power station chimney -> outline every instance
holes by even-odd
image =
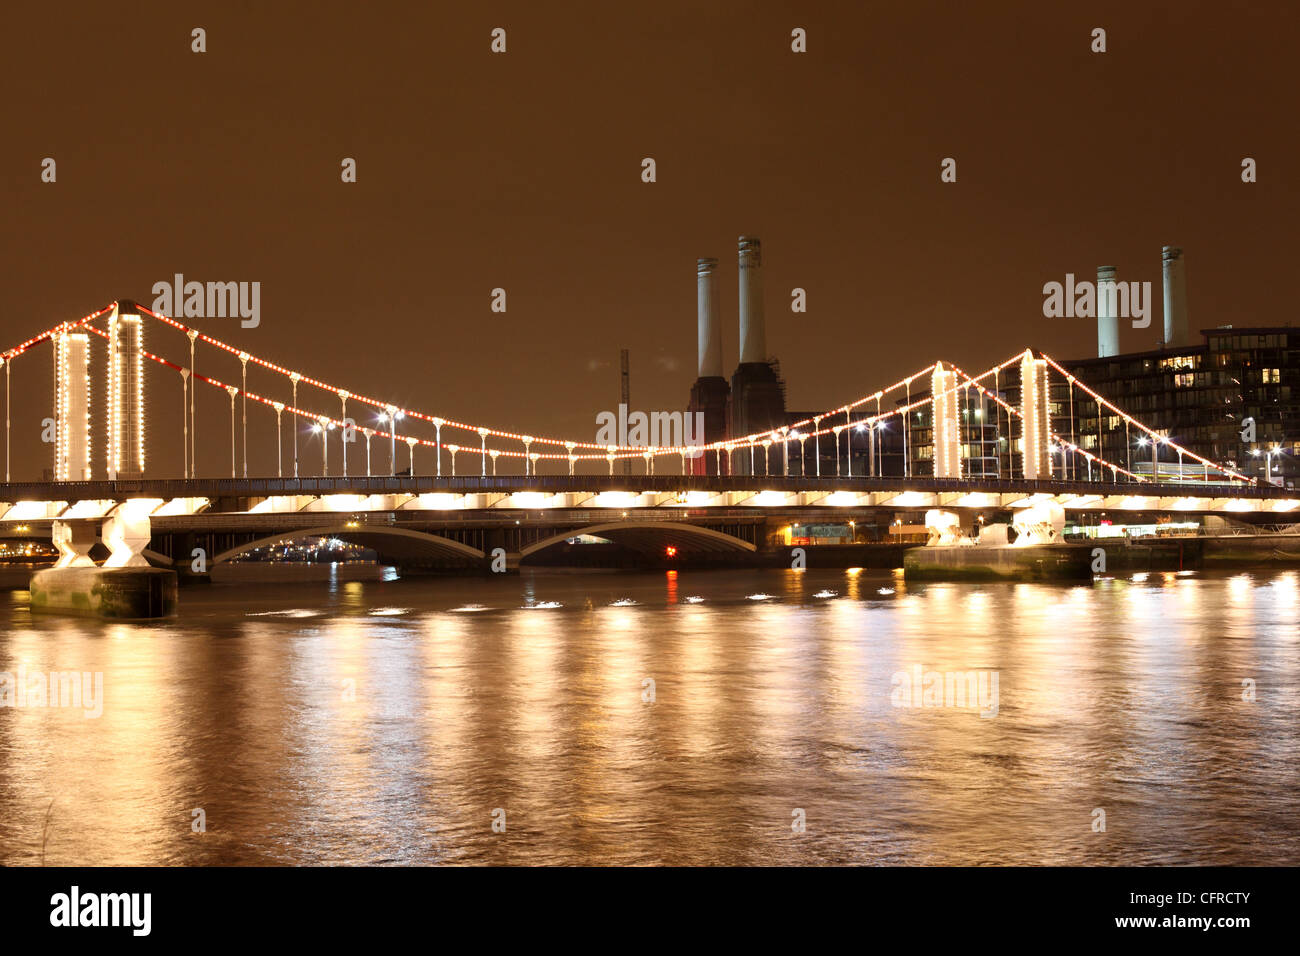
[[[727,412],[728,434],[731,438],[761,437],[789,424],[785,409],[784,383],[780,380],[775,362],[769,363],[766,344],[761,273],[761,247],[758,238],[740,236],[738,252],[739,275],[740,360],[732,379]],[[737,455],[737,474],[750,474],[750,455]]]
[[[1176,347],[1190,344],[1190,337],[1186,285],[1186,267],[1182,248],[1167,245],[1162,247],[1162,265],[1164,308],[1164,343],[1166,347]]]
[[[719,319],[719,296],[714,274],[719,260],[712,258],[698,258],[697,263],[698,364],[698,378],[723,377],[722,345],[722,331]]]
[[[766,362],[767,356],[761,274],[761,248],[760,239],[742,236],[739,240],[739,308],[740,330],[740,364]]]
[[[1119,329],[1117,311],[1117,297],[1115,283],[1117,269],[1113,266],[1099,266],[1097,270],[1097,337],[1098,357],[1107,357],[1119,354]]]
[[[718,259],[700,257],[697,261],[698,377],[691,390],[688,410],[693,427],[702,422],[703,434],[697,428],[694,432],[697,443],[702,436],[703,443],[714,443],[726,439],[728,431],[728,405],[730,388],[723,374],[721,314],[719,308],[719,291],[715,275]],[[687,461],[690,472],[697,475],[717,475],[725,461],[725,456],[711,450]]]

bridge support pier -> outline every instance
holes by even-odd
[[[61,554],[54,567],[37,571],[32,576],[29,586],[32,611],[109,618],[151,618],[167,616],[175,611],[178,577],[174,571],[150,567],[143,553],[150,540],[151,528],[147,513],[133,509],[129,500],[103,521],[101,537],[112,553],[102,567],[96,566],[88,554],[95,543],[93,519],[80,519],[53,522],[51,535]]]
[[[54,567],[59,569],[70,567],[95,567],[94,562],[88,554],[96,542],[95,525],[89,520],[75,520],[71,521],[55,521],[52,525],[52,541],[60,555]]]

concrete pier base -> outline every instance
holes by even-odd
[[[136,619],[165,617],[175,612],[177,600],[177,576],[174,571],[145,567],[110,568],[94,567],[66,567],[41,570],[33,573],[30,585],[32,611],[118,619],[129,618]]]
[[[1071,544],[1035,545],[920,547],[907,550],[904,555],[904,574],[906,580],[1086,580],[1091,578],[1092,546]]]

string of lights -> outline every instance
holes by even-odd
[[[529,435],[486,426],[475,425],[407,409],[335,386],[251,354],[145,306],[137,306],[138,312],[239,359],[245,368],[247,362],[339,396],[343,410],[350,399],[381,411],[380,420],[390,422],[390,428],[363,429],[370,435],[415,446],[452,450],[452,455],[463,452],[528,461],[617,461],[643,457],[649,468],[658,457],[684,454],[685,449],[677,446],[651,447],[606,444]],[[982,383],[1023,359],[1023,351],[973,377],[952,363],[947,366],[963,380],[951,388],[854,421],[851,416],[854,409],[885,396],[900,389],[910,389],[911,382],[933,372],[941,363],[934,363],[886,387],[850,402],[775,430],[754,433],[701,446],[691,446],[691,450],[727,453],[761,447],[766,452],[772,444],[831,435],[837,436],[847,428],[879,428],[896,418],[906,422],[906,416],[962,389],[973,387],[1017,419],[1023,414]],[[189,369],[141,348],[137,358],[145,358],[186,374],[194,380],[271,408],[328,428],[357,427],[348,420],[309,410],[294,403],[285,403]],[[1249,482],[1251,478],[1206,458],[1152,430],[1077,379],[1051,357],[1041,352],[1041,358],[1073,386],[1144,434],[1186,457],[1234,480]],[[116,301],[73,322],[60,323],[0,354],[0,361],[10,362],[35,346],[69,332],[83,328],[111,341],[111,334],[90,324],[113,311]],[[1060,448],[1136,481],[1149,480],[1051,431],[1050,438]],[[398,433],[391,424],[407,416],[433,424],[439,432],[436,440]],[[443,427],[471,432],[481,438],[478,448],[442,442]],[[487,448],[488,437],[522,442],[523,450]],[[533,445],[563,447],[565,452],[531,451]],[[840,415],[847,416],[844,425],[833,421]]]

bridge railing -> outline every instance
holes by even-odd
[[[950,493],[1029,493],[1271,499],[1295,498],[1297,490],[1267,485],[1186,481],[1107,482],[1057,478],[1028,480],[1016,478],[855,477],[639,475],[544,475],[540,476],[460,476],[456,477],[410,476],[267,478],[123,479],[112,481],[26,482],[0,483],[0,501],[116,499],[139,497],[179,498],[184,497],[231,498],[267,497],[276,495],[395,494],[449,493],[453,494],[614,492],[765,491],[853,492],[908,491]]]

